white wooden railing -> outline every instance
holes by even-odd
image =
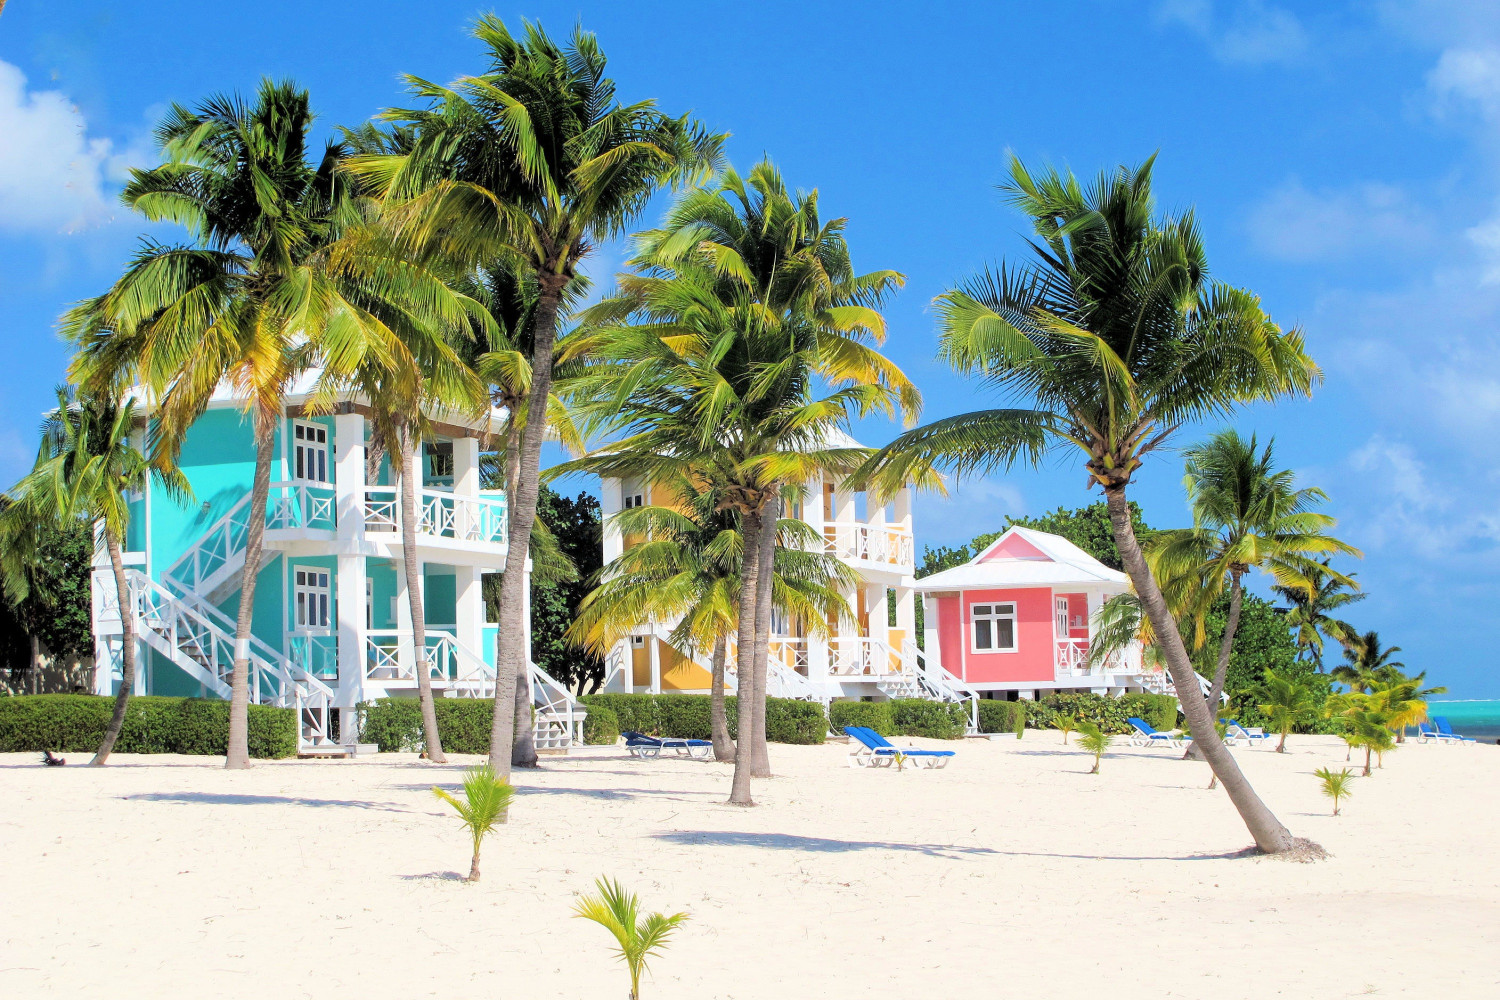
[[[463,541],[503,544],[507,537],[506,499],[502,491],[484,491],[476,497],[432,490],[422,490],[418,498],[419,508],[418,529],[421,534]],[[401,504],[399,487],[368,487],[363,490],[363,511],[366,532],[398,532],[401,526]]]
[[[249,520],[250,496],[247,492],[165,571],[164,576],[182,593],[204,591],[208,583],[228,569],[232,570],[238,565],[244,551]],[[266,529],[312,528],[331,531],[337,529],[334,487],[308,483],[283,482],[271,484],[267,495]]]
[[[825,552],[842,560],[871,562],[901,567],[914,566],[914,541],[910,531],[889,525],[836,522],[824,524]]]

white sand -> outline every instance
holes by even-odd
[[[521,775],[511,822],[488,842],[481,885],[453,880],[469,865],[466,836],[426,789],[458,772],[391,755],[353,762],[279,762],[232,774],[208,758],[119,756],[108,769],[41,769],[30,755],[0,755],[0,997],[225,998],[623,998],[626,982],[601,928],[569,917],[575,895],[602,872],[618,876],[653,908],[690,911],[691,919],[642,989],[650,1000],[765,997],[1000,998],[1500,997],[1500,747],[1404,746],[1370,779],[1357,779],[1343,817],[1332,818],[1311,771],[1344,761],[1343,745],[1332,738],[1294,737],[1288,755],[1240,749],[1238,757],[1265,798],[1294,832],[1323,843],[1333,860],[1302,865],[1234,856],[1250,841],[1224,794],[1205,790],[1207,768],[1164,750],[1117,749],[1091,777],[1086,757],[1047,732],[1022,740],[960,743],[957,763],[941,772],[846,769],[844,746],[771,748],[781,777],[757,784],[757,809],[726,807],[729,767],[712,763],[632,760],[597,747]]]

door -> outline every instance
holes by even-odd
[[[330,482],[328,471],[327,428],[320,424],[295,422],[293,426],[293,472],[295,480],[322,483]]]

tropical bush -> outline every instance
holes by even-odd
[[[895,735],[924,737],[939,739],[958,739],[964,736],[967,726],[967,706],[959,703],[946,703],[914,698],[894,699],[889,702]]]
[[[1024,730],[1026,722],[1026,706],[1024,702],[987,699],[982,699],[978,702],[979,728],[981,733],[999,733],[1014,732],[1019,736]]]
[[[669,738],[710,739],[711,698],[706,695],[668,694],[664,695],[612,693],[583,696],[580,701],[591,713],[596,706],[608,707],[617,717],[620,731],[635,731]],[[770,697],[767,701],[767,741],[788,744],[815,744],[824,742],[829,721],[818,703]],[[726,697],[726,710],[731,738],[737,738],[737,698]]]
[[[829,704],[830,727],[836,731],[842,731],[845,726],[856,726],[869,728],[883,736],[891,736],[898,735],[894,727],[891,709],[892,703],[888,701],[873,702],[859,701],[835,701]]]
[[[1130,729],[1127,719],[1135,712],[1126,709],[1120,699],[1088,693],[1061,693],[1049,695],[1037,701],[1024,702],[1028,728],[1043,729],[1054,728],[1058,714],[1070,716],[1079,724],[1089,723],[1108,733],[1128,733]]]
[[[587,714],[584,723],[584,744],[589,745],[613,745],[618,741],[621,731],[618,718],[614,711],[605,705],[587,706]]]
[[[1144,692],[1123,694],[1118,700],[1127,717],[1138,717],[1149,723],[1154,729],[1165,732],[1178,728],[1179,710],[1176,698],[1169,695]]]
[[[60,752],[93,753],[100,744],[109,721],[114,698],[93,695],[58,694],[0,698],[0,752]],[[228,743],[228,701],[152,696],[131,698],[115,753],[167,753],[224,755]],[[249,748],[251,757],[269,759],[295,756],[298,749],[295,710],[252,704],[249,708]]]
[[[424,748],[420,703],[414,698],[391,698],[359,704],[361,741],[376,744],[381,752],[417,752]],[[441,744],[446,752],[465,754],[489,754],[493,699],[439,698],[434,704]]]

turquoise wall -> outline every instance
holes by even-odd
[[[392,630],[397,627],[396,620],[392,613],[393,601],[398,589],[397,575],[394,563],[384,559],[368,559],[367,564],[367,573],[373,583],[373,628],[379,630]]]
[[[424,609],[426,620],[430,625],[456,625],[456,578],[451,568],[426,565],[424,569],[425,586],[424,591]]]
[[[253,481],[255,455],[250,417],[236,409],[206,411],[189,430],[177,462],[192,489],[192,497],[178,501],[169,495],[158,482],[152,482],[151,555],[153,569],[158,575],[166,570],[249,490]],[[273,465],[273,480],[278,478],[279,465]],[[279,432],[275,462],[280,456]]]

